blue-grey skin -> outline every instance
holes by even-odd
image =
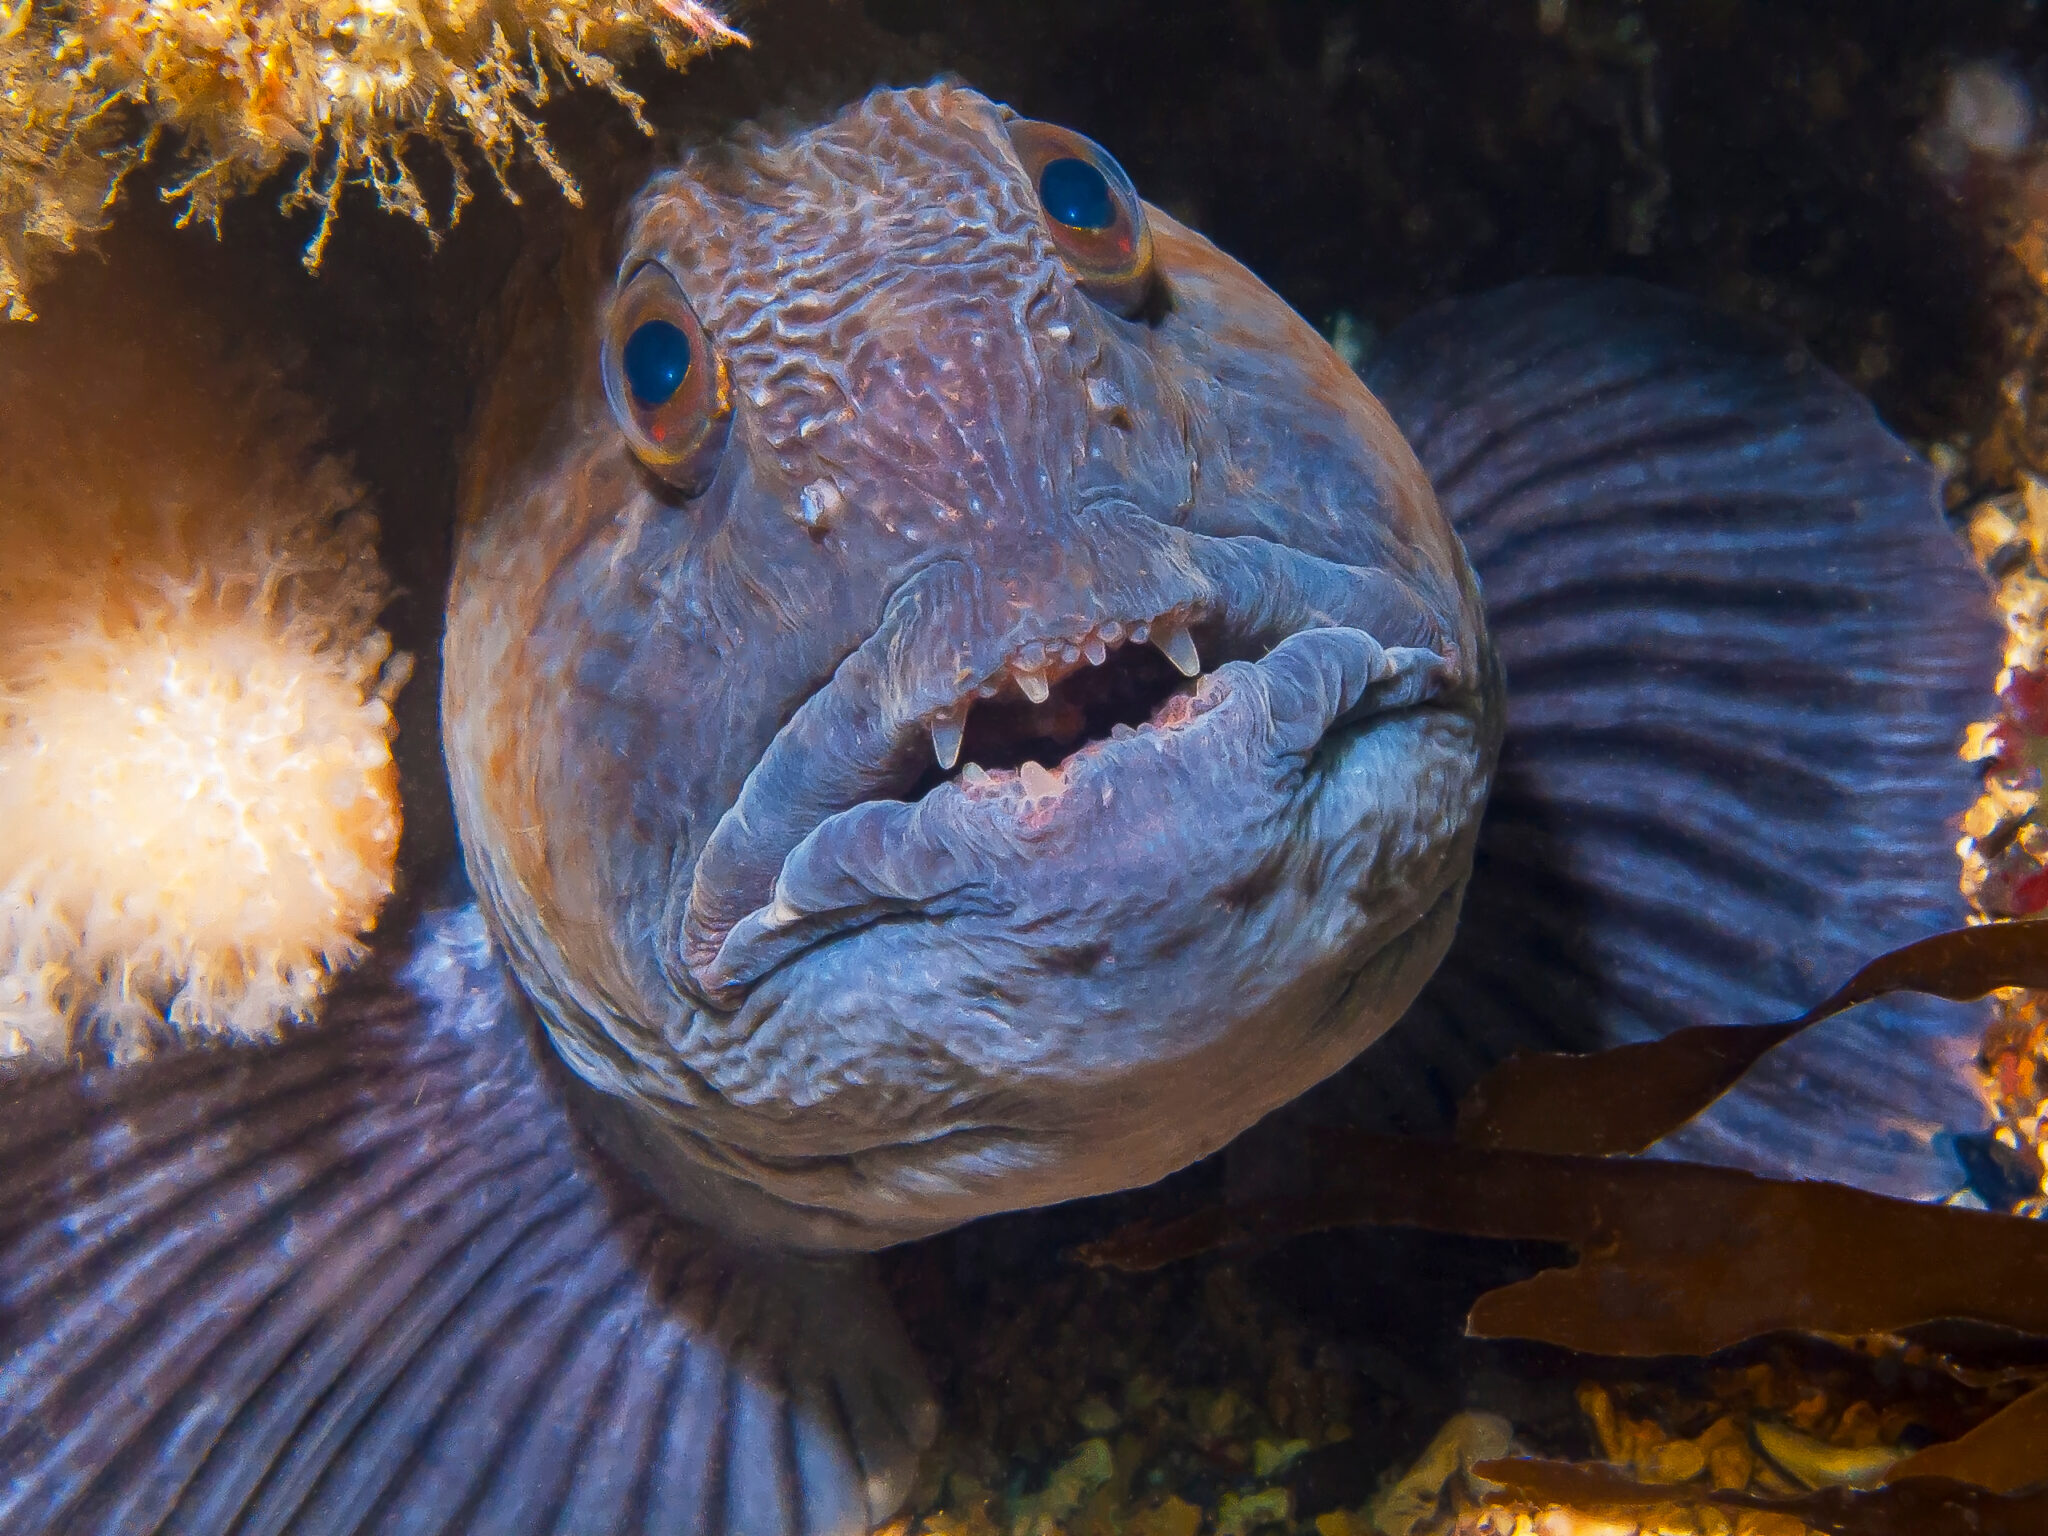
[[[467,860],[488,917],[603,1138],[677,1212],[749,1238],[804,1250],[873,1249],[987,1214],[1143,1184],[1191,1162],[1345,1063],[1402,1015],[1451,938],[1498,742],[1499,692],[1472,575],[1421,470],[1384,411],[1326,343],[1248,272],[1154,208],[1155,289],[1134,319],[1092,300],[1063,259],[999,105],[949,84],[872,96],[820,128],[697,151],[646,186],[590,293],[568,286],[577,328],[566,356],[516,353],[500,371],[473,456],[446,636],[445,735]],[[730,436],[692,495],[641,465],[607,399],[601,340],[615,294],[651,261],[673,274],[731,382]],[[1200,681],[1141,729],[1014,772],[964,773],[911,801],[960,706],[1001,707],[1128,644],[1138,627],[1184,667],[1200,647]]]

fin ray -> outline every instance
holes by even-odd
[[[715,1536],[758,1512],[790,1536],[848,1536],[888,1517],[876,1495],[905,1493],[923,1441],[877,1433],[837,1406],[886,1380],[900,1398],[929,1402],[913,1353],[866,1268],[746,1252],[668,1217],[582,1144],[484,940],[474,908],[433,919],[402,984],[376,980],[336,999],[324,1025],[271,1046],[203,1050],[128,1067],[0,1077],[0,1122],[16,1155],[0,1173],[0,1525],[11,1532],[306,1536],[481,1531],[516,1536],[658,1527]]]
[[[1681,297],[1623,281],[1543,280],[1429,311],[1394,333],[1366,375],[1417,451],[1477,569],[1508,680],[1508,734],[1457,941],[1416,1010],[1333,1089],[1360,1116],[1413,1129],[1439,1129],[1474,1076],[1514,1049],[1596,1049],[1694,1024],[1751,1023],[1796,1014],[1875,953],[1959,920],[1951,827],[1972,789],[1954,750],[1996,667],[1996,639],[1979,579],[1941,519],[1936,476],[1887,433],[1865,401],[1793,348]],[[1977,1129],[1984,1114],[1968,1069],[1980,1015],[1969,1008],[1914,998],[1866,1007],[1797,1040],[1662,1150],[1779,1174],[1819,1173],[1895,1194],[1945,1196],[1964,1180],[1937,1131]]]

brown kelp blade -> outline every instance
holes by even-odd
[[[1459,1107],[1457,1138],[1473,1146],[1588,1155],[1626,1154],[1642,1151],[1721,1097],[1764,1054],[1801,1030],[1807,1021],[1766,1025],[1693,1027],[1665,1037],[1589,1054],[1524,1053],[1513,1056],[1482,1078]]]
[[[1957,1439],[1925,1448],[1893,1466],[1884,1478],[1888,1484],[1923,1478],[1943,1478],[1969,1483],[1996,1493],[2010,1493],[2048,1483],[2048,1386],[2041,1386],[2016,1400]],[[2048,1532],[2048,1515],[2036,1529]]]
[[[1618,1468],[1523,1458],[1503,1458],[1476,1464],[1472,1473],[1505,1489],[1499,1501],[1563,1506],[1577,1512],[1623,1515],[1651,1511],[1679,1500],[1713,1503],[1732,1515],[1748,1510],[1791,1515],[1810,1529],[1847,1536],[2038,1536],[2048,1529],[2048,1491],[2013,1497],[1952,1480],[1919,1478],[1868,1491],[1838,1488],[1787,1498],[1637,1483]]]
[[[1307,1196],[1258,1208],[1204,1212],[1180,1222],[1119,1233],[1082,1251],[1085,1261],[1122,1268],[1145,1269],[1203,1251],[1353,1224],[1397,1225],[1496,1238],[1559,1241],[1579,1247],[1580,1262],[1489,1292],[1475,1305],[1467,1325],[1476,1336],[1528,1338],[1600,1356],[1705,1355],[1767,1333],[1791,1329],[1839,1334],[1894,1332],[1936,1319],[1961,1318],[2048,1336],[2048,1225],[1984,1212],[1920,1204],[1821,1182],[1770,1180],[1736,1170],[1672,1162],[1493,1150],[1391,1137],[1349,1135],[1331,1138],[1319,1161],[1333,1171]]]
[[[1480,1081],[1460,1108],[1457,1136],[1471,1146],[1599,1156],[1642,1151],[1690,1120],[1729,1090],[1765,1053],[1813,1024],[1892,992],[1911,991],[1967,1002],[2004,987],[2048,987],[2048,924],[2026,921],[1989,924],[1937,934],[1892,951],[1865,965],[1839,990],[1800,1018],[1778,1024],[1684,1029],[1663,1038],[1588,1055],[1549,1053],[1515,1055]]]

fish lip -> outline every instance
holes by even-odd
[[[1391,714],[1433,700],[1443,679],[1442,657],[1420,647],[1389,651],[1358,630],[1305,630],[1274,650],[1294,652],[1280,672],[1296,674],[1294,684],[1274,688],[1279,676],[1260,663],[1233,662],[1202,676],[1194,694],[1175,694],[1147,725],[1079,746],[1051,772],[1030,766],[944,781],[917,802],[871,800],[825,820],[789,854],[774,883],[771,900],[736,923],[698,980],[724,994],[738,994],[824,942],[891,919],[1007,916],[1023,901],[1045,922],[1044,898],[1093,902],[1081,893],[1108,868],[1126,868],[1121,855],[1100,852],[1122,848],[1152,872],[1135,876],[1139,906],[1148,905],[1192,864],[1164,846],[1132,851],[1116,833],[1133,819],[1145,826],[1161,804],[1179,803],[1188,784],[1227,766],[1237,787],[1219,825],[1206,828],[1215,848],[1246,848],[1228,829],[1239,821],[1269,825],[1316,797],[1335,767],[1321,759]],[[1030,878],[1030,866],[1047,843],[1073,851],[1075,863],[1051,889]],[[1298,686],[1305,654],[1320,662],[1314,687]],[[1223,883],[1245,880],[1253,871],[1240,864]],[[1186,839],[1169,827],[1167,844]]]
[[[934,713],[957,707],[1033,645],[1072,636],[1074,617],[1026,612],[1001,636],[976,632],[939,608],[982,599],[978,574],[956,561],[928,566],[897,592],[876,631],[793,713],[752,769],[700,852],[687,883],[671,890],[663,962],[673,981],[715,1008],[735,1009],[760,971],[741,983],[718,959],[727,939],[744,919],[769,907],[783,865],[804,839],[834,817],[868,802],[897,802],[933,756],[929,722]],[[1464,686],[1465,660],[1452,640],[1452,620],[1421,597],[1405,574],[1329,561],[1263,538],[1207,536],[1128,513],[1114,519],[1123,559],[1104,563],[1127,574],[1088,590],[1095,621],[1132,627],[1160,621],[1220,627],[1241,651],[1268,651],[1307,629],[1338,626],[1360,629],[1385,646],[1428,655],[1431,696]]]

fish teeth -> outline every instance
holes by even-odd
[[[1150,625],[1141,622],[1133,625],[1130,631],[1130,639],[1135,643],[1141,644],[1146,643],[1150,636]]]
[[[1184,676],[1193,677],[1201,673],[1200,661],[1194,642],[1185,627],[1177,623],[1162,620],[1151,627],[1150,640]]]
[[[1081,649],[1092,666],[1101,666],[1106,662],[1107,648],[1101,636],[1091,634],[1082,644]]]
[[[981,784],[989,781],[990,775],[979,765],[973,762],[968,762],[961,771],[961,779],[968,784]]]
[[[1041,671],[1018,667],[1012,669],[1018,687],[1028,700],[1035,704],[1043,704],[1049,699],[1050,689],[1049,683]]]
[[[1066,644],[1061,647],[1060,653],[1062,661],[1070,665],[1079,663],[1081,653],[1079,647],[1073,644]]]
[[[1110,735],[1112,740],[1120,741],[1130,739],[1138,733],[1130,726],[1122,723],[1112,724]]]
[[[1119,621],[1111,620],[1105,622],[1099,627],[1097,634],[1102,641],[1108,644],[1115,644],[1123,637],[1124,627]]]
[[[935,714],[930,723],[930,732],[937,761],[942,770],[951,770],[958,761],[963,742],[966,711],[962,706]]]
[[[1032,798],[1051,796],[1059,791],[1061,782],[1058,776],[1033,760],[1026,760],[1018,770],[1020,783],[1026,795]]]

